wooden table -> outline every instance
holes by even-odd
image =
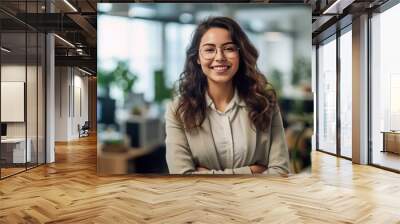
[[[384,131],[380,132],[383,133],[383,151],[381,152],[390,152],[398,154],[400,154],[400,131]]]
[[[26,138],[8,138],[10,137],[1,139],[2,151],[2,156],[6,163],[20,163],[31,162],[31,148],[32,142],[30,138],[24,139]],[[27,146],[25,150],[25,147],[27,141]]]
[[[104,152],[103,150],[104,144],[103,146],[100,142],[97,147],[97,175],[124,174],[129,174],[128,170],[135,168],[129,167],[129,160],[133,160],[148,154],[154,151],[154,149],[159,145],[154,145],[144,148],[145,147],[139,148],[130,148],[125,152]]]

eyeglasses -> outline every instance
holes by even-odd
[[[224,56],[229,59],[237,57],[240,48],[238,47],[234,44],[229,44],[218,47],[221,51],[222,50]],[[213,59],[216,56],[217,52],[217,46],[207,45],[200,48],[200,54],[204,59],[209,60]]]

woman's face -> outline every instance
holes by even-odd
[[[239,50],[236,45],[232,42],[231,36],[228,30],[221,28],[210,28],[202,37],[200,42],[199,49],[199,58],[197,63],[200,64],[203,72],[207,77],[208,83],[212,82],[216,84],[219,84],[231,82],[232,79],[238,70],[239,66]]]

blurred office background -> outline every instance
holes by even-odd
[[[311,166],[310,155],[313,130],[313,98],[311,74],[311,7],[303,5],[230,4],[210,3],[189,4],[161,3],[98,3],[98,116],[98,169],[99,173],[167,173],[164,142],[165,136],[164,118],[165,105],[170,101],[179,76],[183,69],[185,58],[185,52],[197,23],[210,16],[228,16],[235,19],[243,28],[259,52],[258,66],[277,91],[282,112],[291,160],[291,171],[297,173]]]

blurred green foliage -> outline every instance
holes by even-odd
[[[170,88],[166,87],[166,84],[164,72],[163,70],[156,70],[154,73],[154,83],[155,93],[155,97],[154,101],[158,103],[160,103],[164,100],[166,99],[170,99],[172,96],[172,88]]]
[[[132,89],[134,85],[138,78],[134,73],[130,72],[128,62],[124,61],[119,61],[115,69],[111,71],[108,71],[100,70],[98,76],[98,85],[106,90],[106,95],[108,96],[109,94],[109,90],[111,85],[115,85],[123,91],[125,96],[132,91]]]
[[[306,60],[308,59],[301,57],[303,58],[296,58],[294,61],[292,72],[292,85],[294,86],[298,85],[302,82],[310,82],[311,78],[311,67],[310,60]]]
[[[282,77],[283,77],[282,71],[281,73],[278,69],[273,69],[275,70],[272,70],[271,74],[268,80],[272,85],[278,96],[279,97],[283,96],[282,95],[283,87]]]

